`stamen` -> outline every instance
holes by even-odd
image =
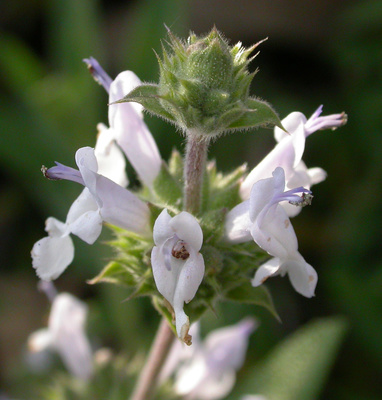
[[[272,204],[278,203],[282,201],[288,201],[290,204],[299,205],[301,206],[302,202],[304,201],[308,202],[305,205],[309,204],[309,197],[307,196],[310,196],[310,200],[313,196],[311,191],[302,187],[299,187],[286,191],[280,194],[277,194],[272,200]],[[302,193],[302,196],[300,196],[296,193]]]
[[[189,258],[190,254],[186,247],[186,243],[182,240],[175,234],[166,240],[162,247],[162,251],[164,258],[164,263],[167,270],[171,271],[171,262],[173,257],[177,259],[185,260]]]
[[[190,255],[185,246],[186,243],[183,241],[178,241],[174,246],[171,253],[173,257],[184,260],[188,259]]]
[[[104,87],[108,94],[110,91],[110,86],[113,80],[110,77],[103,69],[95,58],[91,57],[88,59],[83,59],[83,60],[87,65],[89,71],[93,77],[96,82]]]
[[[305,131],[307,136],[318,130],[330,129],[334,130],[341,126],[345,125],[347,121],[347,115],[343,112],[339,114],[334,114],[326,116],[320,116],[322,109],[322,104],[312,115],[304,125]]]
[[[64,165],[57,162],[55,162],[57,165],[48,169],[43,165],[41,169],[45,177],[52,180],[59,180],[63,179],[72,181],[80,184],[85,186],[85,184],[81,174],[78,170]]]
[[[308,205],[311,205],[313,197],[314,196],[310,193],[303,193],[299,200],[297,201],[289,201],[290,204],[297,206],[304,207]]]

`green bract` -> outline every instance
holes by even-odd
[[[207,36],[201,37],[191,34],[186,42],[179,39],[169,31],[170,49],[163,48],[163,58],[158,57],[160,72],[159,84],[143,84],[137,87],[118,102],[137,102],[143,105],[146,110],[175,124],[183,131],[214,137],[226,132],[263,126],[276,125],[282,128],[281,122],[272,107],[265,101],[249,96],[249,88],[255,73],[248,72],[248,65],[254,57],[248,58],[261,41],[249,48],[244,48],[240,42],[231,47],[218,31],[214,27]]]

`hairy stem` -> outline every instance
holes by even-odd
[[[184,209],[192,214],[196,215],[200,212],[202,197],[202,185],[208,145],[208,141],[200,135],[190,133],[188,137],[185,160],[184,177],[185,184],[184,191]],[[130,400],[150,400],[155,392],[157,385],[158,377],[175,337],[166,320],[162,319],[145,365],[142,370]]]
[[[200,212],[202,197],[202,185],[207,153],[208,142],[203,136],[199,135],[189,134],[187,143],[185,160],[184,175],[184,180],[185,184],[184,189],[184,209],[192,214],[196,215]]]
[[[130,400],[151,400],[157,386],[157,380],[162,367],[166,359],[168,353],[175,338],[175,337],[166,320],[163,317],[159,327],[156,336],[145,364],[141,372],[137,383]]]

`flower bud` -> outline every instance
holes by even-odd
[[[160,70],[159,85],[145,84],[137,87],[119,102],[132,101],[140,103],[150,112],[170,121],[186,132],[213,137],[220,135],[224,132],[269,125],[282,127],[278,117],[274,111],[266,102],[249,96],[249,87],[255,74],[248,71],[248,65],[251,60],[250,55],[260,42],[247,49],[242,46],[240,42],[234,46],[230,45],[214,27],[208,35],[201,37],[191,34],[186,42],[180,40],[169,31],[170,49],[164,49],[162,58],[158,58]]]

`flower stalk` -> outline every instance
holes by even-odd
[[[156,336],[145,364],[142,370],[130,400],[150,400],[155,392],[156,387],[159,374],[170,350],[175,337],[166,320],[162,317]]]
[[[184,209],[194,215],[197,215],[200,211],[202,199],[202,185],[207,153],[208,141],[205,136],[193,134],[189,134],[187,143],[185,160],[184,175]]]

